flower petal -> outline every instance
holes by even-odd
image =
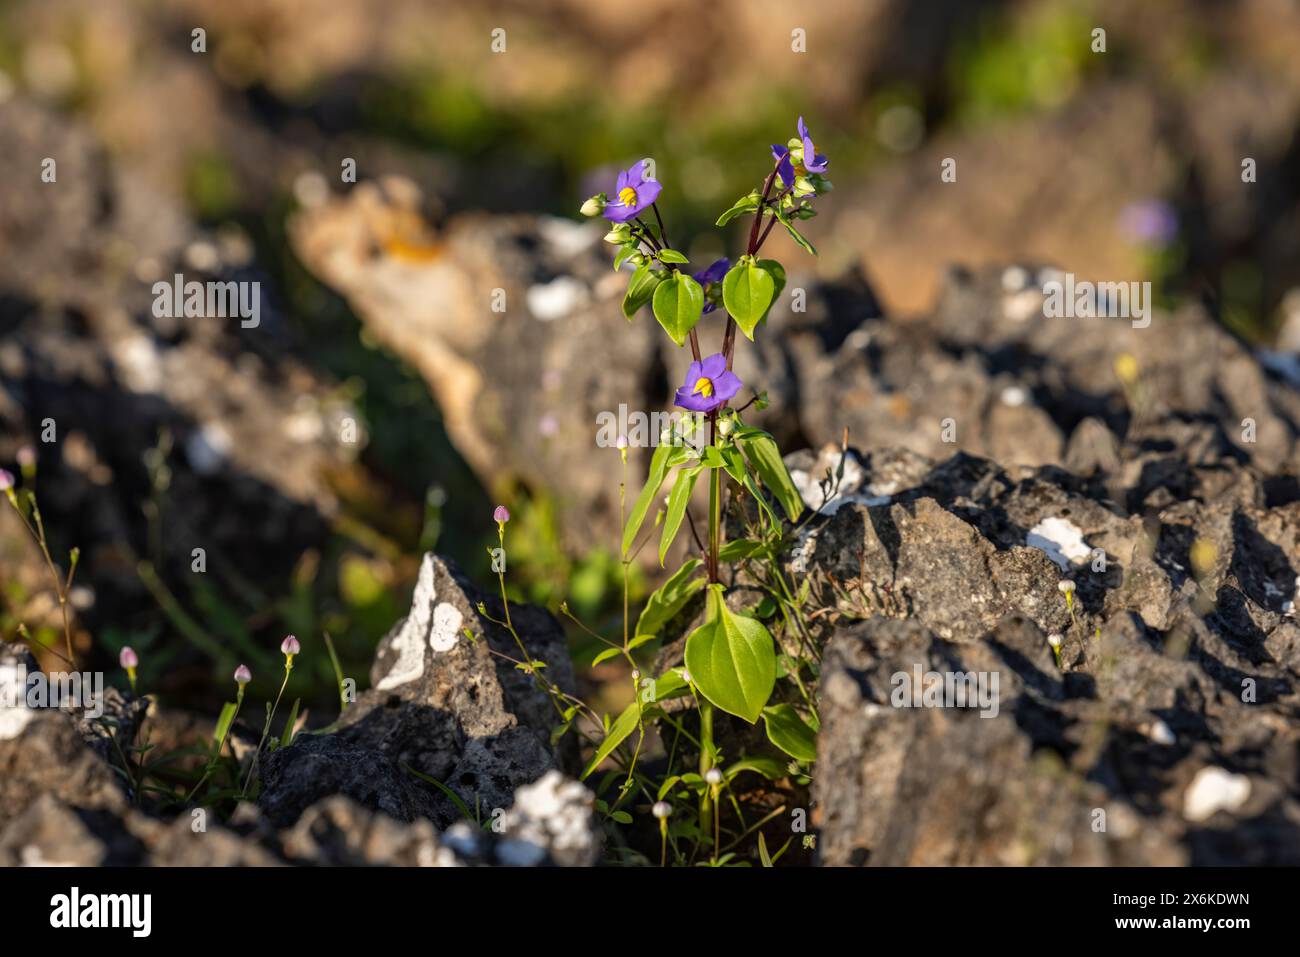
[[[715,377],[713,381],[715,398],[723,402],[732,398],[739,392],[743,385],[742,381],[735,373],[728,370]]]
[[[711,379],[715,379],[726,371],[726,361],[725,356],[721,353],[716,353],[703,359],[701,363],[701,374]]]

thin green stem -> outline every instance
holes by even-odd
[[[270,729],[273,719],[288,683],[292,669],[292,662],[290,658],[286,657],[285,675],[274,703],[268,715],[264,725],[264,729],[240,795],[241,800],[245,798],[258,764],[261,752],[269,735]]]

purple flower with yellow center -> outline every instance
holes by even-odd
[[[793,166],[789,149],[778,144],[772,144],[771,148],[773,156],[779,163],[777,172],[784,187],[789,188],[793,186],[795,178]]]
[[[802,116],[800,116],[797,125],[799,137],[802,141],[803,155],[803,166],[808,172],[817,173],[825,172],[828,165],[828,159],[823,155],[817,154],[808,128]]]
[[[612,222],[625,222],[636,217],[655,202],[662,188],[658,181],[646,178],[645,171],[646,161],[642,160],[618,175],[614,194],[604,208],[603,215]]]
[[[739,377],[726,368],[726,359],[722,353],[716,353],[699,361],[691,362],[683,385],[676,391],[675,405],[688,410],[700,412],[710,412],[721,407],[739,392],[743,384]]]
[[[704,270],[693,274],[693,278],[698,282],[705,291],[706,299],[702,314],[707,314],[715,310],[717,305],[716,301],[709,297],[710,286],[721,282],[730,268],[731,263],[728,258],[724,257],[717,260]]]

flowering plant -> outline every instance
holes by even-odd
[[[734,262],[724,257],[692,274],[687,256],[673,247],[658,203],[663,187],[652,174],[653,162],[644,159],[618,175],[612,195],[596,194],[581,206],[584,216],[602,215],[613,224],[605,239],[616,248],[613,267],[631,271],[621,310],[629,322],[647,305],[676,346],[690,349],[692,361],[674,400],[677,406],[706,416],[708,443],[696,448],[673,433],[654,450],[646,482],[623,521],[622,550],[625,567],[639,551],[638,538],[662,487],[675,472],[664,511],[656,517],[661,565],[685,521],[699,549],[650,598],[632,637],[606,655],[622,653],[635,666],[629,651],[651,638],[701,590],[706,590],[706,620],[687,637],[684,667],[645,681],[636,703],[610,727],[587,772],[629,736],[666,696],[693,691],[700,706],[700,778],[708,778],[719,755],[712,736],[714,707],[753,724],[763,717],[770,740],[798,762],[812,760],[816,713],[799,677],[800,664],[779,653],[763,617],[736,613],[727,606],[720,570],[724,562],[762,563],[762,570],[753,569],[802,648],[812,649],[793,588],[778,560],[790,525],[800,518],[805,506],[771,434],[746,424],[740,415],[751,406],[766,407],[766,393],[756,392],[744,405],[733,405],[745,385],[733,369],[738,330],[752,342],[787,282],[784,266],[760,253],[773,228],[779,224],[803,250],[817,253],[795,224],[816,214],[811,201],[830,190],[827,157],[817,152],[807,126],[800,116],[795,137],[771,148],[772,166],[759,187],[739,199],[716,220],[721,228],[740,216],[752,215],[745,251]],[[745,535],[723,544],[723,484],[734,486],[733,504],[747,497],[755,507],[734,509]],[[691,495],[702,476],[710,489],[706,539],[701,539],[688,512]],[[778,673],[792,678],[803,696],[799,711],[788,703],[771,704]],[[717,352],[703,349],[701,321],[719,309],[725,311]],[[700,799],[705,806],[717,796],[703,788]]]

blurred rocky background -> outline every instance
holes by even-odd
[[[959,449],[1009,466],[1063,467],[1102,484],[1096,494],[1137,515],[1199,500],[1205,468],[1253,469],[1254,506],[1276,510],[1296,501],[1300,410],[1300,5],[1288,0],[778,3],[774,0],[449,2],[294,0],[12,0],[0,7],[0,465],[16,473],[21,448],[36,449],[38,492],[56,560],[82,548],[73,599],[76,651],[96,667],[111,668],[123,644],[141,652],[141,681],[165,702],[214,714],[236,663],[250,663],[265,697],[284,632],[305,641],[293,688],[308,709],[332,708],[336,694],[324,631],[363,688],[379,641],[409,606],[423,553],[434,549],[488,583],[493,503],[511,504],[511,594],[555,609],[564,600],[595,628],[617,627],[621,598],[616,543],[619,456],[595,445],[597,412],[664,409],[685,363],[646,315],[627,325],[597,226],[576,222],[576,206],[635,158],[655,156],[673,237],[697,266],[739,250],[741,224],[723,241],[712,221],[770,168],[767,149],[807,116],[836,187],[806,231],[822,253],[815,261],[775,233],[768,247],[809,295],[806,313],[778,304],[758,345],[740,344],[738,371],[772,396],[764,421],[789,451],[840,442],[846,426],[856,448],[900,447],[939,462]],[[0,509],[0,634],[12,640],[21,621],[47,646],[63,631],[40,554]],[[1159,311],[1151,328],[1042,318],[1042,285],[1064,269],[1087,281],[1152,281]],[[174,276],[261,283],[261,324],[155,316],[152,285]],[[579,689],[600,698],[618,666],[579,672]],[[597,650],[577,632],[568,637],[579,666]],[[633,576],[634,600],[655,583],[649,566]],[[56,159],[57,181],[41,181],[45,159]],[[956,160],[956,182],[939,178],[947,158]]]

